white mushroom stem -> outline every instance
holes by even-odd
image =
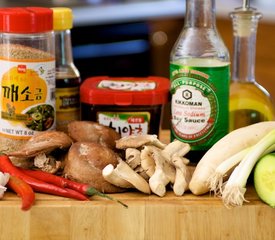
[[[139,165],[139,166],[134,169],[134,171],[140,175],[141,176],[147,181],[149,180],[149,176],[148,176],[143,168]]]
[[[119,160],[119,164],[116,166],[117,172],[118,172],[120,177],[131,183],[135,188],[144,193],[150,194],[151,192],[148,182],[142,177],[132,169],[129,166],[129,165],[122,160]]]
[[[140,154],[141,162],[141,166],[149,177],[150,177],[154,174],[155,170],[155,161],[153,157],[152,147],[146,146],[141,150],[141,156]]]
[[[166,145],[167,144],[162,143],[157,137],[157,135],[151,135],[150,142],[148,144],[152,145],[161,149],[164,149]]]
[[[150,187],[152,191],[153,192],[157,195],[161,197],[165,196],[166,191],[166,187],[169,182],[174,182],[176,173],[175,174],[175,169],[167,162],[165,160],[162,155],[160,150],[154,147],[153,152],[153,156],[156,165],[154,174],[150,177],[149,182]]]
[[[125,160],[128,165],[133,169],[134,169],[140,165],[141,163],[141,157],[140,159],[141,152],[138,150],[134,148],[127,148],[125,152],[125,158],[126,158]]]
[[[149,180],[149,184],[152,191],[153,192],[157,195],[161,197],[163,197],[166,193],[166,186],[169,182],[169,180],[165,174],[162,168],[156,168],[156,170],[154,174]]]
[[[187,143],[182,142],[178,140],[175,140],[167,145],[162,151],[163,156],[164,156],[167,161],[171,162],[172,157],[177,156],[181,157],[185,155],[189,152],[191,148],[189,144]],[[183,158],[184,163],[187,164],[189,163],[189,160],[185,158]]]
[[[188,189],[190,174],[188,173],[187,166],[186,166],[189,162],[189,160],[183,157],[183,156],[189,152],[191,148],[189,144],[181,142],[177,140],[175,140],[166,146],[162,152],[163,157],[164,156],[165,160],[172,164],[176,169],[176,174],[175,181],[173,186],[173,190],[176,195],[179,196],[183,195],[186,190]]]
[[[105,180],[114,185],[123,188],[134,188],[134,186],[124,179],[120,177],[119,172],[118,174],[117,168],[116,170],[112,164],[108,164],[102,171],[102,174]]]
[[[129,183],[134,187],[140,191],[144,193],[150,194],[151,192],[148,182],[132,169],[127,163],[120,159],[117,161],[119,161],[118,165],[116,167],[113,172],[117,175],[113,175],[114,178],[123,179]],[[104,174],[104,172],[105,167],[103,170],[103,177],[108,181],[104,176],[106,172]]]
[[[188,185],[191,178],[191,176],[188,171],[187,167],[182,160],[182,158],[180,157],[173,157],[172,160],[174,167],[175,165],[176,170],[176,174],[175,181],[173,186],[173,190],[176,196],[182,196],[187,189],[188,189]]]

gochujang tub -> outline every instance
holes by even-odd
[[[170,83],[168,79],[161,77],[152,76],[152,77],[139,78],[135,77],[113,77],[99,76],[89,78],[84,81],[80,88],[81,112],[81,120],[87,120],[94,121],[114,129],[123,137],[124,136],[144,134],[158,134],[160,126],[163,106],[168,102]]]

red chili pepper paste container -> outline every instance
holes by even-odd
[[[114,129],[123,136],[146,134],[157,134],[158,136],[160,125],[163,105],[168,102],[170,84],[169,80],[165,78],[152,76],[152,77],[139,78],[131,77],[113,77],[99,76],[89,78],[84,81],[80,88],[81,112],[81,120],[87,120],[94,121]]]

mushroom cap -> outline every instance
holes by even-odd
[[[95,188],[99,191],[107,193],[112,193],[126,191],[123,189],[115,186],[111,184],[105,180],[102,174],[102,170],[109,164],[116,166],[118,163],[118,155],[112,150],[99,144],[90,142],[76,142],[72,144],[69,150],[65,161],[63,173],[65,177],[75,181],[88,184]]]
[[[33,157],[38,155],[38,154],[51,152],[56,149],[66,149],[70,147],[73,142],[73,141],[66,133],[59,131],[43,131],[45,132],[40,132],[36,134],[32,137],[24,144],[22,146],[19,150],[7,153],[8,156],[17,157]]]
[[[95,122],[89,121],[73,121],[68,124],[68,134],[74,141],[79,142],[92,142],[97,143],[103,146],[113,149],[115,148],[115,141],[119,139],[120,138],[120,134],[113,129]]]
[[[157,135],[152,135],[146,134],[148,135],[134,135],[126,136],[117,140],[116,141],[116,148],[118,149],[135,148],[139,148],[145,145],[153,145],[162,149],[167,145],[158,140]]]

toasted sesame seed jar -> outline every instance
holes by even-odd
[[[52,10],[48,8],[31,7],[25,8],[0,8],[0,65],[1,101],[0,106],[1,110],[0,123],[0,151],[10,151],[17,148],[37,132],[55,129],[55,48],[53,25],[53,15]]]

